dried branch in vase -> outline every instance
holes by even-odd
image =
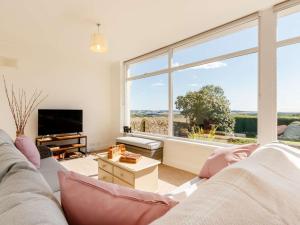
[[[9,107],[13,117],[16,128],[16,136],[24,135],[24,130],[29,118],[39,104],[47,98],[47,96],[43,95],[42,91],[35,90],[33,94],[32,94],[29,98],[24,90],[25,89],[19,89],[16,93],[12,84],[10,92],[7,87],[6,81],[4,76],[3,75],[3,79],[5,90],[6,96],[8,101]]]

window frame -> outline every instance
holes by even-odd
[[[255,22],[258,26],[258,15],[259,14],[255,13],[248,16],[216,28],[208,31],[171,45],[164,48],[124,62],[125,92],[124,94],[125,98],[125,111],[124,109],[125,115],[124,116],[126,125],[130,126],[130,114],[129,101],[128,85],[129,81],[131,81],[150,77],[158,75],[165,73],[168,74],[168,103],[169,101],[168,110],[168,135],[162,135],[149,133],[139,132],[135,131],[134,133],[140,134],[144,134],[179,139],[190,140],[190,139],[179,137],[175,137],[173,134],[173,74],[174,72],[219,61],[230,59],[255,53],[258,53],[259,46],[229,53],[218,56],[205,59],[177,66],[172,66],[173,56],[173,51],[177,48],[197,44],[204,43],[208,40],[212,40],[216,38],[221,37],[229,33],[233,33],[245,29],[245,25],[248,26],[247,24]],[[133,64],[154,58],[167,54],[168,56],[168,67],[164,69],[142,74],[135,76],[129,76],[128,69],[130,64]],[[215,143],[212,141],[199,141],[202,143]],[[216,144],[220,144],[217,141]],[[232,32],[227,32],[230,30]]]
[[[128,92],[127,88],[128,81],[140,79],[166,73],[168,74],[168,99],[169,103],[168,114],[168,135],[153,134],[141,132],[133,132],[142,135],[149,135],[182,140],[190,142],[197,142],[219,146],[226,146],[227,144],[211,141],[202,141],[173,136],[173,72],[193,67],[215,62],[234,58],[254,53],[258,53],[258,91],[257,95],[258,101],[257,111],[258,131],[257,142],[261,144],[269,143],[278,141],[274,135],[276,131],[274,128],[277,123],[277,85],[267,86],[266,81],[268,71],[272,73],[271,76],[276,84],[277,80],[276,65],[276,54],[277,48],[293,44],[300,43],[300,36],[280,41],[277,41],[276,28],[277,30],[277,13],[288,8],[300,4],[293,1],[278,4],[265,10],[254,13],[242,18],[212,29],[159,49],[135,58],[123,62],[124,70],[123,74],[124,78],[124,112],[124,125],[130,125],[130,111],[128,103]],[[242,30],[244,25],[257,20],[258,32],[258,46],[256,47],[230,53],[178,66],[172,66],[173,57],[173,53],[176,48],[196,44],[228,34],[228,30]],[[140,76],[128,77],[128,68],[130,64],[146,60],[153,57],[156,57],[163,54],[168,54],[168,67],[165,69],[139,75]],[[262,104],[266,101],[264,88],[272,88],[272,93],[268,100],[273,104],[270,110],[266,109]],[[268,65],[267,60],[268,56],[261,52],[268,51],[275,52],[275,59]],[[267,43],[268,31],[266,24],[272,28],[272,33],[275,39],[272,43]],[[272,134],[268,134],[272,128]],[[274,53],[269,56],[274,57]],[[263,122],[267,119],[268,123]],[[275,105],[276,110],[273,109]]]

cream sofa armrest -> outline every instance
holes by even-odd
[[[171,198],[175,200],[180,202],[184,200],[194,193],[200,186],[201,184],[207,180],[208,179],[202,179],[198,177],[195,177],[195,178],[183,184],[171,192],[165,195],[166,196]]]

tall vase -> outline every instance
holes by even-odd
[[[16,137],[19,137],[24,135],[24,130],[17,130],[16,133]]]

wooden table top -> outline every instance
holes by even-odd
[[[108,159],[107,154],[107,152],[103,153],[97,154],[101,160],[105,161],[111,164],[129,171],[134,172],[142,171],[143,170],[161,164],[161,162],[157,160],[153,159],[143,156],[142,157],[137,163],[132,163],[120,162],[119,160],[120,156],[118,156],[112,159]]]

